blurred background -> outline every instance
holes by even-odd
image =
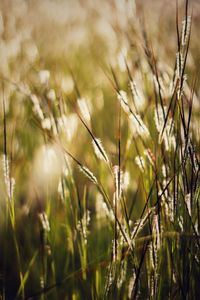
[[[79,256],[79,248],[77,223],[89,209],[91,216],[89,251],[89,262],[104,253],[104,260],[110,258],[109,245],[112,240],[112,228],[105,214],[101,216],[102,208],[101,195],[96,187],[78,169],[76,164],[66,153],[63,148],[68,151],[80,162],[89,168],[102,183],[111,199],[113,192],[113,179],[108,170],[94,155],[90,136],[77,115],[77,109],[96,137],[100,138],[113,165],[118,163],[117,145],[118,127],[118,111],[116,91],[113,87],[112,69],[122,90],[126,90],[128,85],[127,64],[142,95],[137,108],[144,119],[150,123],[154,100],[154,93],[149,76],[149,67],[145,51],[145,34],[152,50],[164,83],[170,86],[170,78],[173,74],[176,58],[177,47],[176,24],[176,1],[158,0],[149,1],[139,0],[94,0],[0,0],[0,125],[2,165],[0,169],[0,239],[1,249],[0,262],[1,284],[0,299],[21,299],[21,290],[25,290],[25,295],[30,295],[44,287],[42,280],[50,284],[63,278],[64,274],[71,274],[84,265]],[[141,201],[136,201],[132,221],[136,220],[140,214],[144,203],[144,193],[139,182],[141,173],[135,162],[136,150],[129,140],[130,133],[126,118],[122,115],[121,126],[121,147],[123,171],[127,179],[124,189],[129,200],[126,206],[131,207],[132,199],[139,193]],[[187,65],[188,83],[192,83],[198,70],[200,58],[199,28],[200,22],[200,0],[190,1],[189,9],[192,13],[192,27],[190,49]],[[93,279],[89,273],[86,288],[78,276],[68,283],[67,292],[65,286],[58,289],[57,294],[50,295],[48,299],[81,299]],[[39,254],[41,243],[45,243],[47,253],[46,272],[50,274],[48,279],[40,279],[45,267]],[[184,17],[185,1],[179,0],[178,5],[180,29]],[[194,114],[198,115],[199,105],[199,85],[195,85]],[[193,123],[195,139],[199,144],[199,118]],[[12,200],[12,210],[7,210],[7,201]],[[47,214],[50,225],[50,234],[45,217]],[[153,139],[148,145],[152,150],[155,141]],[[22,283],[24,277],[25,288]],[[139,148],[143,147],[141,142]]]

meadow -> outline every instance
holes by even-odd
[[[199,75],[200,47],[199,38],[200,16],[200,4],[198,0],[159,1],[131,0],[0,0],[0,147],[1,155],[0,178],[0,300],[14,299],[69,300],[183,299],[200,299],[200,103]]]

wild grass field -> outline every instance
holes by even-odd
[[[0,147],[1,155],[0,178],[0,300],[14,299],[69,300],[184,299],[191,300],[200,299],[200,104],[199,73],[200,51],[199,35],[200,21],[200,1],[179,0],[175,1],[159,0],[0,0]]]

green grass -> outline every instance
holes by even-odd
[[[1,142],[2,166],[0,170],[0,299],[73,299],[199,299],[200,255],[200,242],[199,238],[200,224],[199,147],[198,52],[199,48],[198,33],[199,16],[196,7],[199,3],[187,1],[179,1],[168,10],[167,2],[138,2],[130,8],[125,1],[111,1],[79,2],[61,1],[31,2],[12,0],[8,6],[4,0],[1,4],[3,26],[0,39],[8,54],[1,53],[4,63],[0,72],[1,84]],[[7,19],[8,13],[15,18],[15,27]],[[150,10],[148,19],[145,10]]]

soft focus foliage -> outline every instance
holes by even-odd
[[[200,163],[199,72],[198,67],[200,48],[198,31],[200,23],[200,1],[177,1],[94,0],[0,0],[0,115],[1,119],[0,216],[0,299],[200,299],[198,281],[200,274],[200,211]]]

